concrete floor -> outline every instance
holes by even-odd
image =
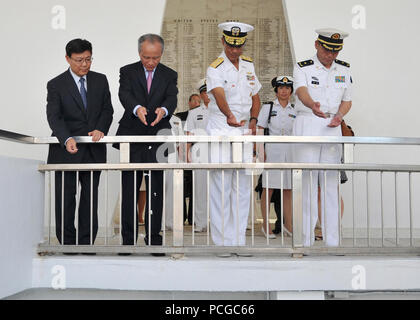
[[[278,234],[276,239],[267,239],[262,232],[262,224],[258,221],[253,226],[249,226],[246,233],[246,242],[248,246],[263,246],[270,245],[288,248],[292,248],[292,238],[285,235]],[[397,241],[395,237],[388,236],[383,239],[379,236],[371,235],[368,242],[366,235],[356,235],[355,239],[351,237],[342,237],[342,247],[355,247],[397,247]],[[196,233],[193,235],[191,226],[186,224],[184,227],[184,246],[194,246],[213,245],[211,236],[208,232]],[[94,245],[119,245],[122,241],[119,232],[119,228],[115,228],[106,235],[103,233],[98,235]],[[162,232],[164,245],[172,245],[173,234],[171,230],[166,230]],[[137,245],[144,246],[143,239],[145,235],[145,231],[144,226],[139,226],[139,235]],[[398,247],[410,247],[410,242],[409,238],[400,237],[398,240]],[[58,241],[55,236],[53,230],[50,234],[50,245],[58,245]],[[420,238],[413,238],[413,247],[420,247]],[[325,246],[323,241],[316,241],[314,246],[319,247]],[[48,236],[46,236],[45,243],[48,243]]]
[[[75,289],[57,290],[46,288],[35,288],[27,290],[6,298],[4,300],[191,300],[268,300],[274,296],[268,292],[242,292],[238,293],[226,292],[179,292],[157,291],[130,291],[83,289]],[[325,300],[420,300],[420,292],[394,292],[325,292]]]

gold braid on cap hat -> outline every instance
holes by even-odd
[[[237,37],[229,36],[225,34],[223,34],[224,38],[226,42],[227,43],[231,45],[240,46],[244,44],[247,36],[241,37]]]

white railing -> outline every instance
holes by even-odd
[[[70,252],[120,253],[216,253],[226,252],[291,254],[295,255],[310,254],[382,254],[420,253],[420,227],[416,217],[418,198],[415,194],[420,166],[399,164],[370,164],[354,163],[354,145],[404,145],[418,147],[420,143],[420,138],[350,137],[316,137],[240,136],[229,137],[223,136],[123,136],[113,137],[109,136],[96,143],[120,143],[120,163],[96,164],[52,164],[40,165],[39,170],[45,173],[46,198],[45,208],[48,219],[48,232],[44,242],[39,247],[39,253]],[[105,236],[90,245],[59,245],[51,232],[54,197],[54,172],[75,171],[77,176],[83,171],[103,171],[104,176],[101,183],[105,186],[104,201],[107,205],[110,189],[110,173],[117,172],[120,176],[118,189],[121,193],[121,179],[122,171],[145,171],[149,173],[155,170],[164,170],[164,182],[169,172],[173,174],[173,228],[170,232],[163,228],[163,246],[147,246],[139,241],[127,246],[122,244],[121,229],[121,218],[118,227],[120,233],[117,239],[110,233],[108,224],[110,213],[106,204],[105,217]],[[256,227],[255,198],[254,191],[251,195],[251,224],[247,234],[247,245],[238,247],[226,247],[214,246],[211,241],[209,205],[207,196],[207,233],[203,236],[197,236],[194,231],[190,232],[184,227],[183,206],[183,170],[199,170],[207,170],[207,182],[212,170],[247,170],[250,178],[249,182],[253,189],[257,177],[263,170],[284,169],[292,170],[293,236],[286,239],[283,235],[278,239],[263,238]],[[304,247],[302,198],[302,186],[305,174],[313,180],[313,172],[323,171],[325,181],[327,172],[347,171],[349,178],[347,185],[339,187],[338,202],[344,194],[346,206],[344,219],[340,207],[337,213],[339,221],[339,245],[335,247],[326,247],[320,241],[309,247]],[[190,142],[229,143],[232,147],[232,163],[129,163],[130,143],[170,143],[185,144]],[[289,163],[242,163],[243,143],[261,143],[343,144],[344,164]],[[19,143],[42,144],[59,143],[55,137],[42,138],[23,136],[0,130],[0,138]],[[91,137],[74,137],[78,143],[92,143]],[[343,230],[343,219],[348,222]],[[137,214],[135,209],[133,215],[134,222]],[[165,207],[162,218],[165,222]],[[164,204],[166,196],[164,191]]]

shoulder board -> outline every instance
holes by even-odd
[[[241,54],[241,59],[248,62],[253,62],[253,59],[249,57],[242,55]]]
[[[349,68],[350,66],[350,64],[346,62],[336,59],[335,62],[338,64]]]
[[[263,102],[262,105],[270,105],[275,103],[273,101],[269,101],[267,102]]]
[[[220,66],[224,61],[224,58],[220,57],[218,58],[210,64],[211,67],[216,68]]]
[[[298,64],[301,68],[309,66],[314,64],[314,61],[312,60],[305,60],[307,61],[298,62]]]

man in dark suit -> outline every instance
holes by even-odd
[[[147,34],[140,37],[138,41],[138,46],[140,61],[120,68],[120,79],[119,98],[125,110],[124,114],[120,121],[117,135],[157,135],[159,131],[165,129],[169,131],[171,127],[169,121],[177,105],[177,73],[160,62],[164,47],[164,41],[159,35]],[[160,234],[162,221],[163,187],[163,171],[151,171],[151,190],[149,190],[149,176],[146,177],[147,200],[145,214],[145,228],[146,232],[145,243],[153,245],[162,245],[162,238]],[[137,197],[143,176],[142,170],[137,172],[135,193],[134,188],[134,172],[122,172],[122,233],[124,245],[133,245],[137,242],[138,228],[138,222],[134,225],[134,219],[138,219],[134,206],[134,197]],[[156,152],[161,144],[155,143],[139,143],[130,145],[130,163],[157,163]],[[149,232],[149,208],[152,213]],[[151,203],[148,202],[150,193]]]
[[[47,110],[47,119],[53,135],[58,138],[60,144],[51,144],[49,148],[48,164],[89,163],[106,163],[106,144],[76,144],[74,136],[92,136],[93,141],[98,141],[107,134],[113,118],[113,110],[107,78],[102,74],[90,71],[92,60],[92,45],[88,40],[75,39],[66,44],[66,59],[70,66],[66,71],[48,82]],[[75,211],[76,203],[75,199],[76,191],[76,185],[81,182],[78,224],[78,244],[93,244],[96,237],[98,226],[97,210],[99,178],[101,173],[94,170],[92,182],[90,172],[79,171],[79,180],[78,182],[76,172],[64,172],[64,181],[62,181],[62,172],[55,172],[55,201],[56,235],[61,244],[72,245],[76,244]],[[64,204],[62,204],[62,183],[64,187]],[[93,191],[92,208],[91,207],[91,186]],[[62,214],[62,205],[65,210]],[[62,235],[62,226],[65,230]]]

